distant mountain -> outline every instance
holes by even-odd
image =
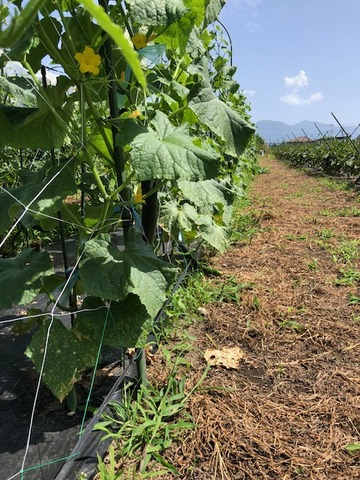
[[[312,139],[321,138],[321,135],[315,125],[315,123],[323,135],[332,136],[342,136],[344,135],[339,126],[335,122],[331,125],[318,122],[308,121],[303,121],[297,124],[291,125],[278,121],[263,120],[256,123],[257,133],[268,143],[277,143],[286,142],[295,137],[302,137],[306,136]],[[343,126],[349,135],[356,129],[356,126]],[[360,128],[355,131],[355,136],[360,135]]]

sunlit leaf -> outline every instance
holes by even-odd
[[[206,11],[205,15],[204,26],[206,26],[216,21],[217,17],[218,18],[221,11],[227,0],[206,0]]]
[[[25,305],[30,303],[41,290],[43,277],[50,276],[53,272],[52,262],[47,252],[35,252],[32,248],[22,250],[15,258],[0,259],[0,308],[9,308],[13,305]]]
[[[254,132],[254,128],[250,125],[234,110],[225,103],[216,97],[211,87],[207,87],[202,89],[198,95],[189,103],[189,107],[198,117],[199,121],[205,125],[225,142],[225,151],[236,156],[241,154],[244,150],[250,138]]]
[[[223,220],[227,225],[230,221],[232,208],[231,207],[234,199],[234,195],[231,191],[218,181],[212,179],[196,182],[191,182],[184,180],[179,180],[178,185],[181,190],[184,197],[197,206],[202,213],[207,213],[211,216],[214,212],[214,210],[219,205],[223,206],[222,212]]]
[[[157,258],[150,247],[141,238],[133,234],[124,251],[120,251],[105,238],[97,238],[86,242],[83,258],[80,267],[80,277],[89,295],[97,296],[108,300],[123,301],[129,292],[137,295],[149,314],[155,316],[165,300],[166,291],[176,271],[175,267]]]
[[[218,251],[223,252],[226,250],[229,245],[229,230],[225,227],[217,224],[208,216],[202,215],[197,218],[197,224],[199,227],[199,231],[198,236],[203,239]]]
[[[4,105],[0,105],[0,144],[8,145],[17,148],[34,148],[51,149],[62,146],[66,133],[64,126],[67,122],[70,111],[70,106],[63,103],[68,80],[59,81],[57,85],[46,90],[46,99],[41,95],[37,95],[37,108],[15,107]]]
[[[18,77],[6,77],[0,76],[0,89],[3,93],[7,93],[13,98],[15,102],[19,105],[30,107],[36,107],[36,98],[31,88],[25,89],[18,85]]]
[[[360,451],[360,443],[352,443],[345,445],[345,449],[350,452],[356,452]]]
[[[140,25],[153,26],[168,26],[183,16],[187,11],[182,0],[126,0],[127,7],[129,8],[131,18]]]
[[[164,221],[166,222],[166,225],[176,225],[181,231],[189,232],[194,229],[195,222],[198,216],[198,213],[195,207],[185,202],[180,205],[175,199],[164,203],[163,208],[162,207]]]
[[[209,178],[216,175],[219,167],[219,157],[217,153],[209,148],[202,148],[194,144],[195,139],[188,135],[186,127],[175,127],[171,124],[166,115],[158,110],[151,124],[152,129],[149,128],[147,132],[137,135],[130,144],[132,148],[130,153],[137,175],[141,181],[155,179],[171,179],[182,178],[190,180],[195,180]]]
[[[52,167],[48,172],[46,169],[36,172],[30,172],[27,176],[25,184],[9,191],[0,193],[0,232],[9,228],[14,220],[23,212],[23,206],[30,206],[32,215],[35,218],[41,219],[43,215],[54,215],[60,210],[63,199],[69,195],[73,195],[77,192],[77,188],[71,166],[60,171],[57,167]]]
[[[63,401],[70,392],[75,384],[81,377],[81,373],[83,369],[94,365],[96,360],[97,352],[101,339],[101,335],[92,337],[87,331],[82,331],[80,336],[72,329],[68,330],[59,319],[54,318],[51,327],[50,334],[46,345],[46,341],[50,326],[50,320],[44,321],[34,335],[25,353],[32,361],[39,372],[43,362],[44,355],[46,355],[46,360],[44,366],[43,379],[47,386],[60,401]],[[100,326],[104,324],[104,315],[98,319]]]

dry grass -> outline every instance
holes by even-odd
[[[198,377],[205,364],[202,354],[206,348],[238,346],[246,353],[238,370],[228,370],[218,367],[212,367],[202,389],[192,397],[190,409],[197,428],[169,451],[168,457],[179,469],[181,479],[212,480],[298,479],[325,480],[360,480],[360,453],[348,453],[344,448],[347,443],[360,443],[360,321],[360,306],[349,304],[349,294],[360,296],[359,284],[336,286],[340,268],[348,265],[340,257],[335,264],[332,252],[346,241],[360,238],[360,218],[335,216],[338,210],[358,205],[355,192],[333,190],[323,185],[319,179],[288,168],[275,160],[265,158],[264,163],[270,172],[257,178],[251,191],[252,207],[260,211],[260,229],[250,243],[234,245],[227,253],[214,259],[214,266],[227,274],[254,285],[254,289],[244,291],[241,302],[207,306],[207,317],[192,331],[198,339],[196,346],[190,357],[194,378]],[[353,258],[350,267],[360,270],[360,258]],[[323,213],[325,209],[334,212],[334,217]]]

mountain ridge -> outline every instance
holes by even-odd
[[[290,125],[280,121],[266,120],[262,120],[256,123],[256,129],[258,134],[264,139],[266,143],[278,143],[287,142],[301,136],[302,137],[306,136],[312,139],[317,139],[322,137],[320,136],[344,136],[344,134],[339,126],[335,122],[332,124],[327,124],[315,121],[305,120],[292,125]],[[360,133],[356,125],[352,126],[344,126],[345,131],[350,135],[356,130],[355,135],[356,137]]]

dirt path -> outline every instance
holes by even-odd
[[[257,177],[251,189],[251,205],[247,210],[247,219],[255,220],[254,236],[250,242],[238,242],[225,254],[214,259],[214,266],[248,287],[241,291],[241,301],[216,304],[207,307],[207,314],[196,332],[198,353],[193,360],[194,373],[204,367],[203,353],[207,348],[239,347],[244,355],[237,369],[212,367],[205,382],[206,389],[192,397],[191,409],[194,420],[199,426],[170,456],[180,467],[182,478],[199,480],[222,479],[236,480],[271,479],[353,480],[360,479],[360,453],[348,453],[344,446],[351,443],[360,443],[360,260],[359,255],[360,233],[360,203],[358,194],[325,183],[324,179],[293,170],[273,159],[264,159],[262,163],[269,171]]]

